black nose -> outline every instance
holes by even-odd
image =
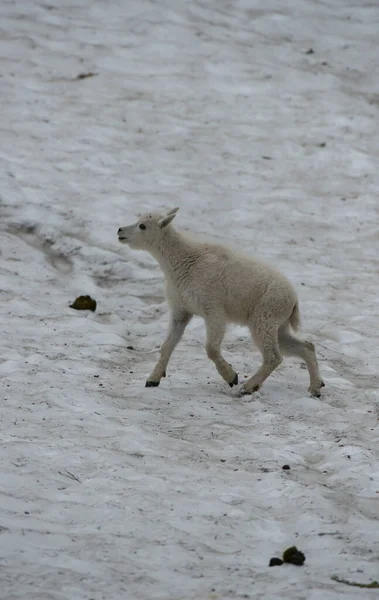
[[[122,229],[123,228],[119,228],[118,231],[118,233],[121,233]]]

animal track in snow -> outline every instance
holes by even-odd
[[[72,272],[73,268],[73,262],[69,257],[60,252],[53,249],[54,240],[47,238],[40,234],[36,225],[14,224],[8,228],[9,233],[17,236],[30,246],[39,250],[45,254],[46,259],[53,267],[55,269],[64,274],[68,274]]]

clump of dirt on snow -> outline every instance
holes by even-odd
[[[90,310],[94,312],[96,310],[97,304],[95,300],[93,299],[88,295],[84,296],[80,296],[76,298],[74,302],[69,307],[78,310]]]

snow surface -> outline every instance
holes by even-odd
[[[108,599],[211,600],[235,598],[310,600],[372,598],[378,591],[350,587],[332,580],[333,575],[364,583],[379,579],[378,354],[378,209],[379,5],[366,0],[266,0],[161,0],[44,0],[3,0],[0,4],[1,194],[1,357],[0,600],[95,600]],[[203,322],[194,320],[170,362],[168,376],[156,390],[143,388],[167,329],[167,314],[161,273],[151,256],[120,247],[115,232],[147,209],[181,207],[176,224],[231,244],[276,263],[293,281],[299,292],[305,333],[316,343],[326,387],[322,399],[309,398],[307,372],[288,358],[254,398],[237,399],[205,357]],[[224,344],[225,355],[243,378],[257,368],[259,357],[244,329],[231,326]],[[268,568],[269,559],[295,543],[306,554],[306,565]],[[80,294],[93,294],[99,305],[95,313],[73,311],[68,305]]]

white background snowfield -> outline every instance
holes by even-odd
[[[378,232],[379,4],[362,0],[267,0],[127,0],[4,0],[0,3],[1,197],[1,361],[0,598],[4,600],[211,600],[241,599],[328,600],[373,598],[377,591],[350,587],[332,576],[363,584],[379,579],[378,274]],[[150,255],[131,251],[117,242],[117,229],[147,210],[181,206],[175,224],[273,262],[294,282],[299,294],[304,333],[315,342],[325,386],[321,400],[308,396],[308,374],[296,360],[286,359],[255,397],[238,399],[205,356],[203,322],[195,318],[171,359],[167,377],[156,390],[143,388],[166,331],[168,315],[161,272]],[[244,328],[229,327],[223,353],[243,379],[257,368],[260,358]],[[294,544],[306,554],[305,566],[268,567],[269,559]],[[99,302],[96,313],[75,311],[68,306],[80,294],[90,294]]]

